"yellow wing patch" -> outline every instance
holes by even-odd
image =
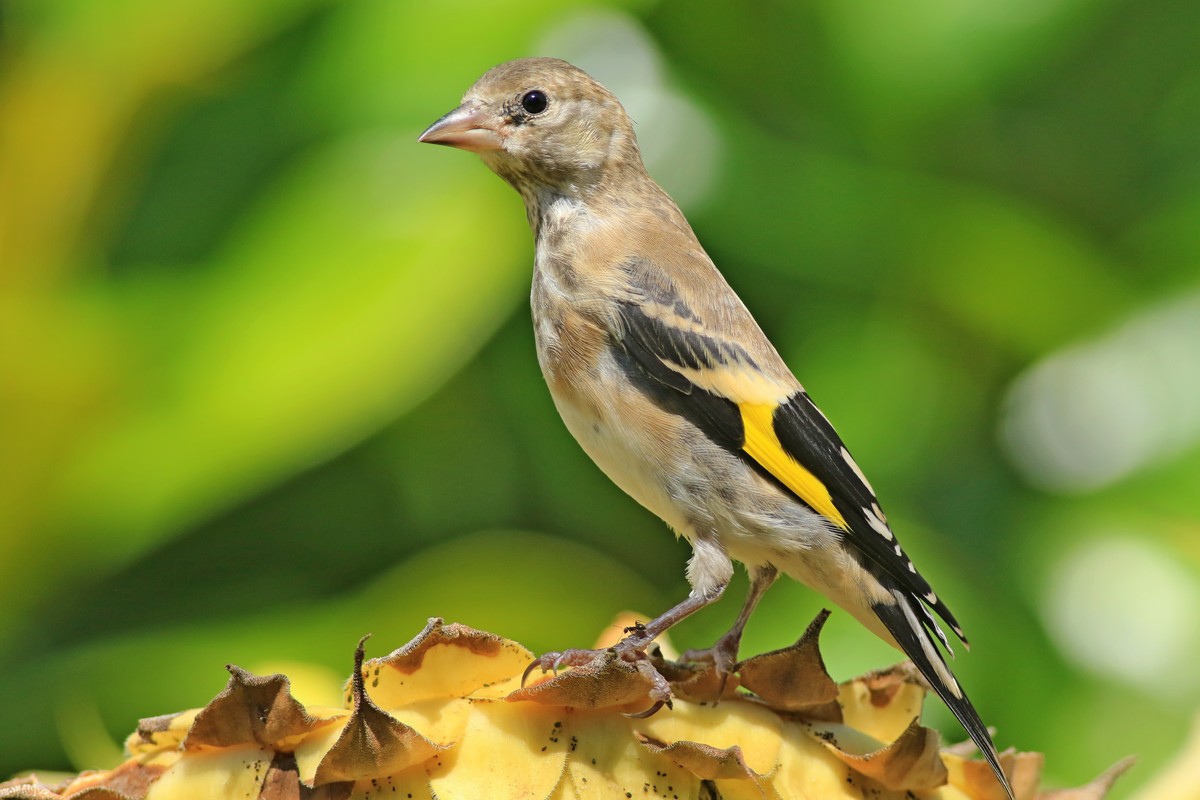
[[[741,403],[739,407],[744,428],[743,450],[812,508],[844,530],[849,530],[849,526],[836,507],[826,486],[785,451],[774,430],[773,415],[778,406],[774,404]]]

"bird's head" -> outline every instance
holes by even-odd
[[[545,58],[528,58],[503,63],[486,72],[464,95],[461,105],[438,120],[418,138],[422,142],[447,145],[479,153],[487,165],[527,198],[546,190],[580,197],[629,171],[644,172],[631,122],[615,96],[586,73],[562,60]]]

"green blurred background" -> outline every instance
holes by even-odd
[[[348,674],[357,637],[371,631],[374,656],[401,645],[435,614],[513,637],[537,651],[587,643],[624,607],[652,614],[682,597],[687,549],[594,469],[560,424],[536,367],[526,301],[532,248],[519,198],[469,155],[414,142],[493,63],[533,53],[571,58],[612,88],[632,111],[651,170],[683,204],[702,240],[867,469],[909,551],[966,626],[975,648],[955,666],[1002,745],[1045,751],[1050,781],[1079,784],[1127,753],[1143,757],[1116,794],[1127,798],[1180,747],[1200,698],[1200,269],[1200,6],[1190,0],[1042,0],[880,3],[838,0],[742,5],[691,0],[614,3],[352,0],[4,0],[0,13],[0,770],[106,766],[138,718],[203,704],[224,685],[226,661],[261,670],[305,664]],[[744,653],[783,646],[798,637],[823,601],[798,585],[778,584],[749,628]],[[826,630],[824,653],[839,679],[898,659],[839,612]],[[677,629],[679,646],[705,646],[733,619],[746,581],[740,575],[727,601]],[[956,740],[964,736],[941,705],[929,703],[928,718]]]

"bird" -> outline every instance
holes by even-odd
[[[968,647],[960,624],[902,549],[863,470],[705,251],[679,207],[646,171],[631,120],[615,95],[582,70],[563,60],[539,57],[512,60],[491,68],[469,88],[458,106],[429,126],[417,141],[471,151],[522,196],[535,247],[530,300],[537,357],[556,408],[575,439],[608,477],[692,545],[685,573],[691,588],[686,598],[653,620],[628,630],[615,650],[630,661],[642,657],[653,640],[681,620],[721,598],[739,561],[751,577],[749,591],[733,627],[705,653],[723,676],[735,668],[742,631],[760,599],[781,572],[826,595],[880,638],[904,652],[960,722],[1011,799],[1013,793],[987,729],[938,648],[951,646],[938,618]],[[586,663],[595,651],[568,650],[536,660],[541,669]]]

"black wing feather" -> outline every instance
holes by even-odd
[[[664,325],[633,304],[624,304],[621,309],[625,336],[611,339],[610,345],[615,359],[632,383],[660,408],[689,420],[714,442],[733,453],[741,454],[744,441],[744,427],[737,403],[697,386],[665,362],[671,361],[692,369],[705,367],[703,341],[697,346],[689,346],[686,334]],[[677,358],[666,358],[659,348],[668,341],[678,354]]]
[[[987,729],[967,695],[956,680],[953,687],[946,684],[938,670],[948,672],[944,659],[920,624],[914,624],[921,605],[899,590],[894,590],[895,604],[880,603],[873,606],[873,610],[929,684],[952,712],[984,757],[1010,798],[1014,796],[1011,786],[1000,765],[997,752]],[[932,659],[937,659],[940,663],[936,667]]]
[[[873,505],[878,506],[878,500],[841,454],[845,446],[837,433],[805,392],[798,392],[776,410],[773,420],[777,437],[790,456],[803,465],[825,485],[838,509],[851,528],[848,544],[863,556],[868,567],[878,574],[886,574],[898,587],[931,606],[963,642],[967,642],[955,617],[918,572],[895,538],[886,538],[872,527],[866,516]],[[944,643],[946,638],[937,631]]]

